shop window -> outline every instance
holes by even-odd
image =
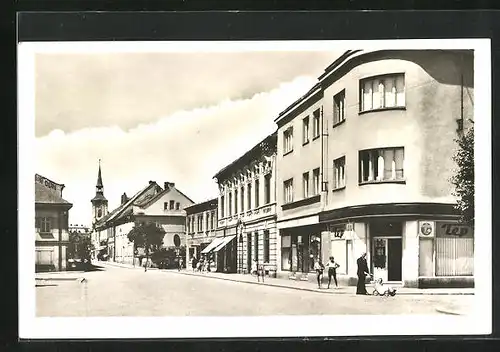
[[[291,271],[291,236],[287,235],[289,236],[282,236],[281,239],[281,251],[282,261],[281,266],[283,271]]]
[[[392,74],[368,78],[360,81],[360,110],[361,112],[379,109],[395,108],[400,107],[405,107],[405,83],[404,74]]]
[[[309,244],[309,254],[308,259],[304,258],[307,262],[307,264],[303,266],[308,268],[309,271],[314,271],[314,263],[320,258],[321,248],[321,241],[320,236],[314,235],[310,235],[312,236],[306,236],[310,239],[309,243],[304,243],[305,245]]]
[[[398,147],[396,148],[388,148],[369,150],[364,150],[359,152],[359,183],[404,180],[404,147]]]
[[[374,247],[373,260],[373,265],[375,268],[384,269],[386,268],[386,239],[375,239]]]
[[[472,229],[468,227],[450,223],[436,223],[436,237],[435,241],[436,257],[436,276],[472,276],[474,272],[474,241]]]
[[[259,234],[260,233],[256,232],[254,234],[254,259],[258,261],[257,262],[259,261],[259,253],[258,248],[259,250]]]

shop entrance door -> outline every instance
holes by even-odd
[[[373,255],[372,259],[374,279],[382,278],[383,282],[397,282],[402,280],[402,242],[400,237],[375,237],[373,241]]]

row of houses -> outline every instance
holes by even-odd
[[[456,148],[455,139],[470,126],[473,115],[473,52],[458,50],[354,50],[346,52],[325,69],[314,86],[275,118],[276,131],[214,176],[219,188],[218,198],[186,207],[186,228],[187,260],[205,255],[213,256],[216,271],[248,273],[254,259],[262,264],[271,275],[298,280],[312,279],[314,261],[321,259],[324,263],[332,255],[340,265],[338,272],[341,280],[348,284],[356,283],[356,258],[366,251],[370,268],[376,277],[410,287],[457,286],[473,286],[474,230],[459,223],[450,178],[455,167],[452,157]]]

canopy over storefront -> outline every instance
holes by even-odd
[[[212,250],[215,252],[217,252],[223,248],[230,242],[237,237],[235,236],[237,235],[233,235],[225,237],[224,236],[223,240],[217,247]]]
[[[201,254],[206,254],[210,252],[224,241],[225,238],[223,237],[221,238],[216,238],[206,247],[201,251]]]

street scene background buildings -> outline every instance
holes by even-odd
[[[85,165],[85,180],[75,178],[75,184],[86,184],[73,203],[87,204],[87,211],[80,210],[78,219],[91,224],[92,259],[111,264],[143,265],[142,254],[126,237],[134,225],[143,222],[152,222],[165,231],[163,247],[177,249],[173,257],[176,262],[182,257],[189,271],[192,258],[211,258],[210,271],[224,275],[250,275],[255,260],[270,279],[314,285],[316,274],[314,265],[319,259],[325,264],[332,255],[340,265],[337,271],[342,288],[357,285],[356,259],[366,251],[369,268],[374,276],[400,288],[474,288],[474,230],[459,222],[451,179],[455,166],[452,158],[457,147],[455,139],[472,125],[474,104],[474,52],[466,50],[349,50],[344,52],[306,55],[293,66],[291,56],[282,72],[271,74],[283,61],[271,58],[265,72],[273,78],[270,83],[256,83],[260,78],[244,74],[237,76],[235,93],[223,92],[219,97],[247,95],[252,98],[223,102],[214,107],[174,114],[154,125],[139,125],[136,130],[157,144],[136,140],[133,135],[115,127],[98,129],[90,133],[89,127],[71,132],[81,121],[39,139],[44,152],[73,141],[67,152],[57,154],[58,172],[44,168],[43,173],[63,183],[64,166],[70,165],[69,156],[72,150],[85,144],[92,155],[80,154]],[[126,74],[122,73],[119,80],[100,78],[95,89],[106,91],[105,97],[97,100],[108,109],[104,101]],[[189,97],[210,94],[211,86],[184,82],[182,88],[189,87]],[[57,270],[64,270],[62,249],[52,259]],[[314,79],[307,75],[282,84],[278,76],[294,78],[300,73],[315,73]],[[113,71],[110,57],[102,56],[104,71]],[[37,215],[37,229],[46,227],[44,214]],[[114,206],[108,206],[108,191],[113,188]],[[37,258],[42,257],[42,241],[37,238]],[[118,111],[126,115],[123,105],[132,104],[121,99]],[[64,219],[72,204],[68,203],[59,215]],[[130,114],[124,121],[124,126],[135,120]],[[80,103],[72,108],[76,121]],[[109,159],[115,148],[121,157]],[[113,144],[114,140],[122,141],[125,149]],[[68,227],[67,219],[60,227],[64,233]],[[51,87],[40,83],[41,93]],[[58,247],[64,246],[64,237],[59,237]],[[271,90],[267,93],[256,93],[264,87]],[[176,91],[165,82],[167,92]],[[189,99],[183,103],[189,106],[196,103]],[[189,129],[179,129],[184,124],[189,124]]]

